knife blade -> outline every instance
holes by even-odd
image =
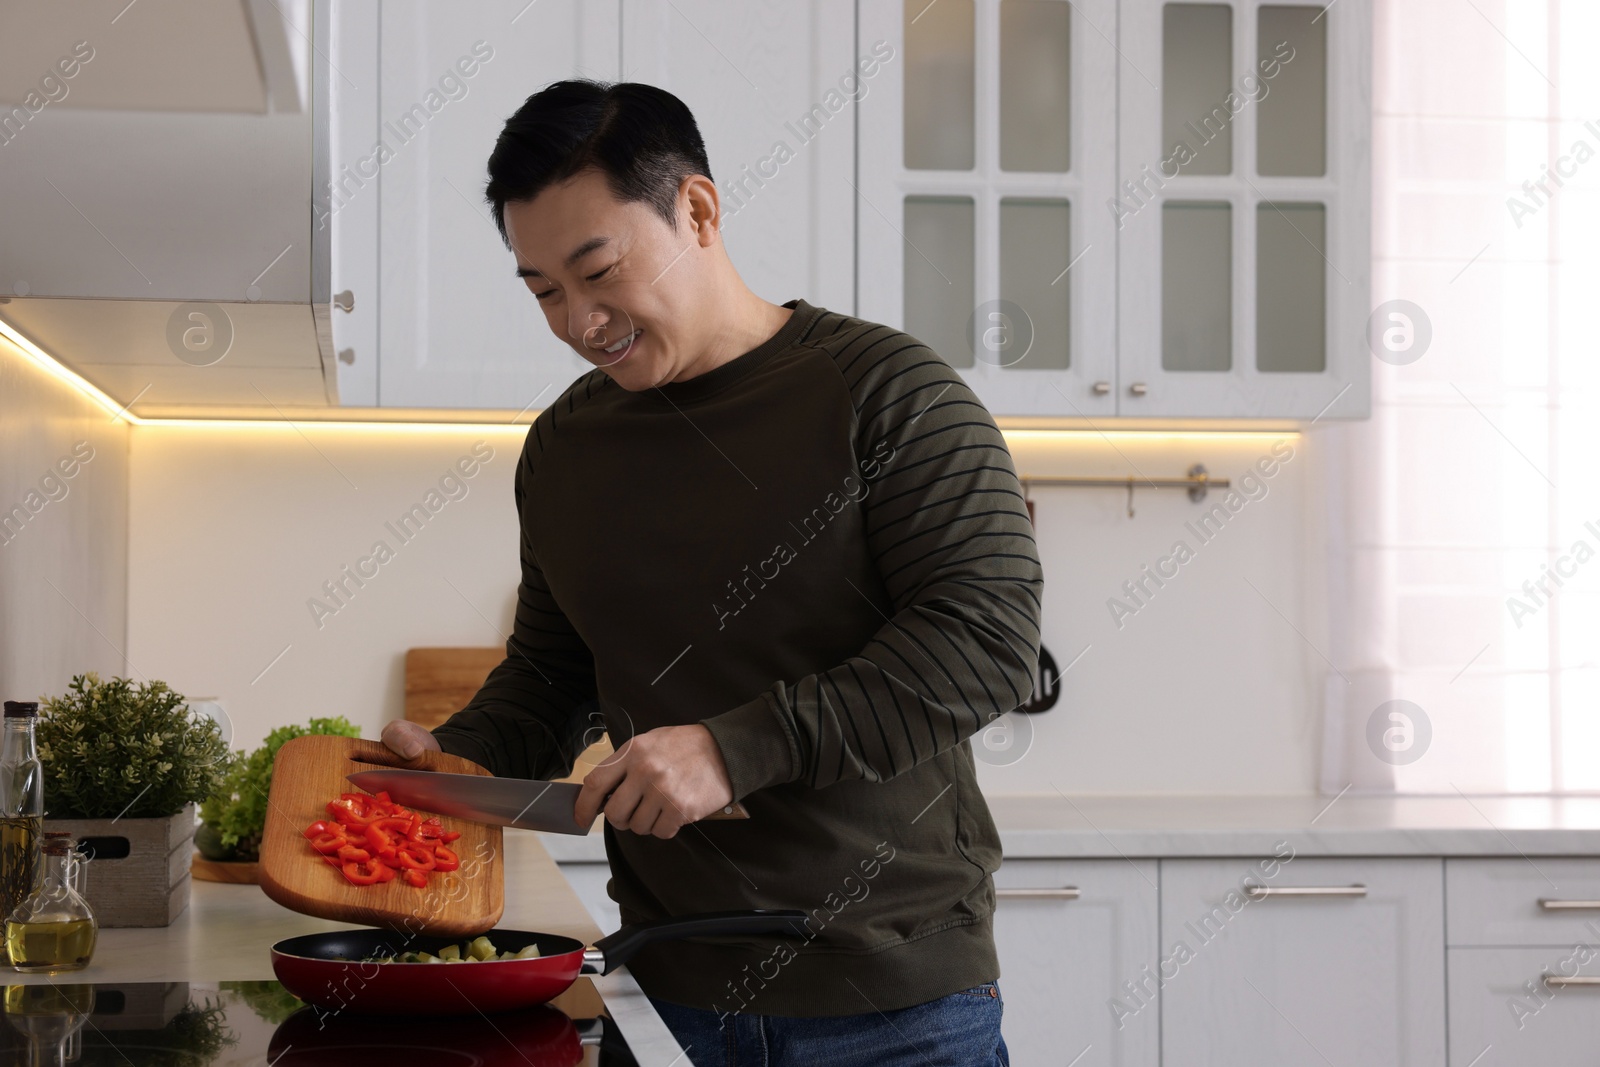
[[[578,783],[558,782],[395,768],[362,770],[346,776],[347,780],[370,793],[386,791],[394,801],[423,810],[478,822],[580,836],[588,835],[589,828],[579,826],[574,817],[575,802],[581,787]],[[749,818],[743,806],[737,803],[707,816],[711,820]]]
[[[580,786],[576,784],[395,768],[363,770],[347,775],[348,781],[371,793],[386,791],[394,801],[426,811],[455,816],[477,822],[583,836],[589,829],[578,826],[574,818],[574,806]]]

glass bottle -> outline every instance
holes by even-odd
[[[43,814],[43,776],[33,732],[39,710],[36,702],[5,701],[0,741],[0,922],[29,895],[35,882],[39,856],[39,838]],[[0,945],[0,962],[4,962],[4,948]]]
[[[25,972],[79,970],[90,962],[96,941],[97,925],[89,906],[77,889],[81,869],[71,834],[57,831],[44,834],[38,875],[32,893],[5,920],[5,939],[12,968]]]

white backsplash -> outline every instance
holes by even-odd
[[[94,670],[108,676],[125,672],[127,567],[128,429],[85,396],[35,365],[7,340],[0,337],[0,695],[9,700],[31,700],[64,692],[73,674]]]
[[[403,709],[403,649],[414,646],[501,644],[509,628],[517,578],[517,537],[511,482],[522,439],[521,429],[325,429],[136,427],[132,445],[130,655],[141,669],[191,695],[220,697],[232,720],[236,745],[255,745],[274,725],[343,713],[371,735]],[[1308,580],[1307,492],[1316,484],[1309,437],[1078,435],[1065,440],[1015,433],[1012,451],[1024,473],[1173,476],[1202,461],[1215,477],[1242,478],[1276,441],[1294,453],[1248,493],[1218,531],[1198,524],[1223,491],[1200,506],[1178,490],[1136,490],[1132,519],[1122,489],[1036,488],[1038,535],[1046,578],[1045,644],[1067,672],[1057,707],[1026,722],[1034,735],[1024,756],[1006,766],[999,733],[978,737],[983,783],[989,792],[1301,792],[1315,790],[1323,664],[1316,580]],[[480,458],[473,477],[445,478],[477,445]],[[399,522],[414,506],[436,506],[420,529]],[[1182,539],[1193,558],[1161,563]],[[1146,592],[1134,602],[1121,584],[1142,579]],[[1177,571],[1158,588],[1142,569]],[[1130,611],[1118,620],[1106,604],[1119,597]]]

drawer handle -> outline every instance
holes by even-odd
[[[1560,910],[1593,910],[1600,909],[1600,900],[1566,900],[1541,898],[1538,903],[1542,909],[1551,911]]]
[[[1080,896],[1080,889],[1075,886],[1064,886],[1062,887],[1015,888],[996,888],[995,893],[997,898],[1019,899],[1024,898],[1038,898],[1068,900],[1077,900]]]
[[[1542,977],[1545,985],[1551,988],[1574,987],[1600,987],[1600,977],[1590,976],[1566,976],[1546,974]]]
[[[1345,886],[1285,886],[1273,887],[1254,885],[1246,887],[1246,895],[1252,899],[1264,899],[1270,897],[1366,897],[1368,887],[1358,884]]]

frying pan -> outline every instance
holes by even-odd
[[[580,974],[610,974],[643,948],[658,941],[693,937],[774,934],[803,936],[806,913],[798,910],[750,910],[697,914],[627,926],[587,947],[577,939],[554,934],[496,929],[487,934],[497,951],[518,951],[536,943],[540,956],[524,959],[454,964],[362,962],[368,958],[414,951],[433,953],[463,938],[404,934],[378,929],[353,929],[301,935],[280,941],[270,950],[274,972],[283,986],[300,999],[326,1009],[367,1014],[459,1015],[506,1011],[545,1003],[568,989]]]

